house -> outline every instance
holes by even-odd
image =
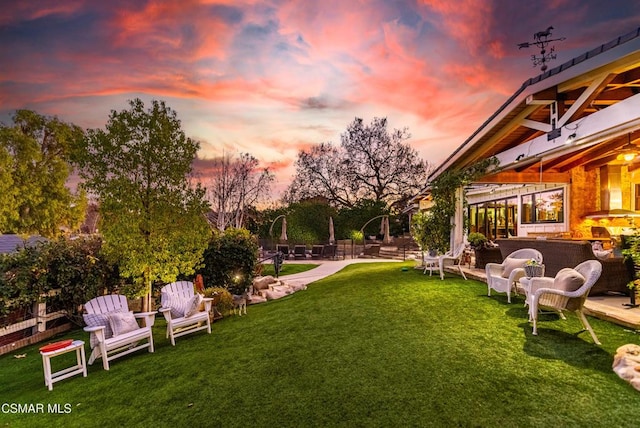
[[[463,169],[483,159],[496,157],[500,164],[466,189],[468,206],[459,201],[451,242],[461,242],[463,233],[462,215],[468,215],[470,232],[478,231],[493,239],[501,237],[547,235],[569,238],[586,238],[592,236],[592,231],[605,229],[613,236],[627,233],[640,222],[640,130],[640,27],[527,81],[429,176],[430,182],[446,171]],[[425,194],[415,200],[425,200]]]
[[[19,235],[11,234],[0,234],[0,254],[8,254],[17,251],[21,248],[34,246],[42,242],[47,242],[46,238],[39,236],[32,236],[25,238]]]

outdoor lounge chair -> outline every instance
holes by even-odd
[[[542,265],[542,254],[537,250],[529,248],[524,248],[515,251],[508,255],[502,263],[487,263],[485,267],[488,290],[488,296],[491,296],[491,289],[500,292],[506,293],[508,303],[511,303],[511,293],[520,278],[525,276],[524,266],[525,262],[533,259]]]
[[[284,259],[289,259],[289,246],[287,245],[277,245],[277,251],[282,253]]]
[[[304,245],[295,245],[294,248],[294,258],[297,259],[306,259],[306,246]]]
[[[527,291],[529,304],[529,317],[533,324],[533,334],[537,336],[537,322],[539,309],[550,309],[559,313],[560,317],[564,320],[563,310],[575,311],[583,326],[590,334],[597,345],[601,344],[583,312],[583,306],[590,290],[602,273],[602,264],[595,260],[588,260],[571,269],[567,268],[560,271],[554,278],[544,277],[535,277],[530,279],[530,287]]]
[[[97,297],[85,303],[84,308],[86,312],[83,317],[87,326],[83,329],[90,334],[90,344],[92,351],[89,361],[90,366],[97,358],[102,358],[104,370],[109,370],[109,361],[148,347],[149,352],[154,352],[152,329],[155,319],[155,312],[149,312],[133,314],[128,308],[127,298],[122,295],[107,295]],[[138,325],[137,319],[143,319],[143,326]]]
[[[165,317],[167,324],[166,337],[170,339],[172,345],[175,346],[175,338],[206,329],[209,334],[211,333],[210,318],[209,316],[211,309],[213,298],[204,298],[195,292],[193,283],[188,281],[179,281],[165,285],[161,290],[161,300],[162,306],[159,310]],[[199,310],[201,303],[204,303],[204,311]]]
[[[336,254],[337,246],[335,245],[324,245],[323,252],[323,258],[328,259],[334,259],[336,258]]]
[[[314,245],[312,246],[311,255],[312,259],[318,259],[322,257],[323,256],[324,246],[325,245]]]

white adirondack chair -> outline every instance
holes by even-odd
[[[172,345],[175,346],[175,338],[202,330],[206,330],[211,335],[210,314],[213,298],[202,298],[205,307],[205,311],[198,311],[189,316],[180,315],[180,311],[183,315],[189,302],[195,295],[194,286],[192,282],[188,281],[179,281],[165,285],[161,290],[161,302],[162,306],[159,310],[165,317],[167,325],[166,337],[170,339]],[[178,315],[175,314],[177,309]]]
[[[97,358],[102,358],[104,370],[109,370],[109,361],[148,347],[149,352],[154,352],[152,329],[155,319],[156,312],[134,313],[135,320],[143,319],[143,325],[126,332],[113,336],[109,318],[110,314],[118,312],[123,313],[130,313],[126,297],[122,295],[108,295],[96,297],[85,304],[84,308],[86,312],[85,319],[87,326],[84,330],[91,333],[91,344],[92,352],[89,359],[90,366]]]

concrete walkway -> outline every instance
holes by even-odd
[[[307,271],[289,275],[282,276],[278,278],[287,284],[298,285],[307,285],[311,283],[324,278],[338,272],[348,265],[356,263],[369,263],[392,262],[402,262],[398,260],[377,258],[373,259],[357,259],[349,259],[333,261],[329,260],[286,260],[284,264],[319,264],[319,266]]]

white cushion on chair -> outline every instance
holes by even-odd
[[[113,335],[113,331],[110,324],[109,319],[109,314],[113,313],[122,312],[118,309],[111,312],[103,313],[97,313],[83,314],[84,321],[87,326],[92,327],[104,326],[104,338],[107,339],[111,338]],[[97,339],[93,333],[90,336],[90,344],[93,349],[98,343]]]
[[[174,293],[166,293],[162,292],[162,298],[163,306],[170,308],[171,316],[175,318],[179,318],[184,317],[188,307],[190,299],[181,297]]]
[[[137,322],[135,317],[132,312],[113,312],[109,314],[109,323],[113,332],[114,337],[136,330],[140,328]]]
[[[554,288],[557,289],[572,292],[570,291],[575,291],[581,287],[584,283],[585,279],[579,272],[574,269],[570,268],[562,268],[556,275],[554,281]]]
[[[525,264],[529,259],[510,258],[506,258],[503,263],[504,268],[502,273],[502,277],[508,278],[513,270],[519,268],[523,268]]]
[[[184,317],[189,317],[199,312],[200,306],[202,302],[202,296],[198,293],[195,294],[195,295],[188,300],[186,309],[184,315]]]

